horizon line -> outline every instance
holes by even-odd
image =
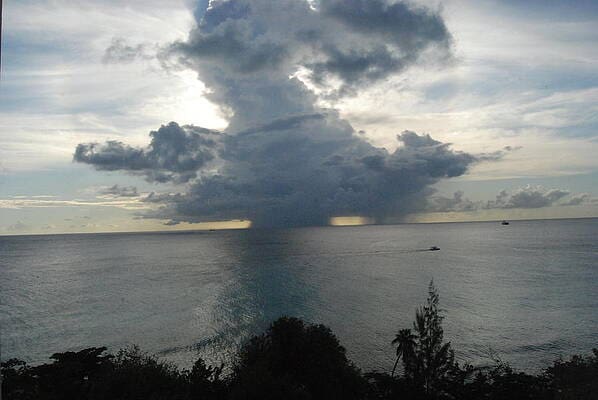
[[[98,234],[102,235],[117,234],[174,234],[189,233],[231,231],[277,230],[288,229],[317,228],[332,228],[336,229],[345,228],[357,228],[365,226],[385,226],[408,225],[458,224],[459,223],[487,223],[504,221],[506,219],[494,219],[490,220],[447,221],[420,221],[384,223],[376,223],[356,225],[316,225],[277,227],[231,228],[182,229],[180,230],[151,230],[129,231],[109,231],[87,232],[66,232],[44,233],[20,233],[16,234],[4,233],[0,233],[0,237],[50,236],[67,235],[94,235]],[[584,216],[582,217],[565,217],[543,218],[521,218],[507,219],[507,221],[519,221],[523,222],[534,221],[569,220],[594,219],[598,219],[598,215],[589,217]]]

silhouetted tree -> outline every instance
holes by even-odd
[[[39,393],[50,399],[62,399],[87,398],[88,394],[93,390],[97,377],[104,373],[106,369],[110,367],[112,356],[106,353],[106,347],[94,347],[75,352],[54,353],[50,358],[55,361],[50,364],[44,364],[33,368],[32,370],[37,378],[37,382]]]
[[[184,371],[184,375],[189,384],[191,397],[197,399],[224,399],[226,395],[226,382],[220,378],[223,370],[223,364],[218,367],[208,366],[204,362],[200,357],[195,363],[191,370],[192,371]]]
[[[186,399],[188,388],[187,381],[174,365],[143,352],[136,345],[119,351],[114,358],[109,373],[105,374],[100,381],[92,399],[133,399],[137,400],[166,399]]]
[[[234,369],[233,384],[233,398],[255,399],[274,398],[315,399],[356,399],[361,398],[365,388],[365,381],[356,367],[347,359],[345,350],[329,329],[322,325],[307,325],[297,318],[282,317],[273,323],[265,334],[253,338],[241,349],[238,362]]]
[[[455,367],[454,353],[451,349],[450,342],[443,343],[443,332],[442,323],[443,317],[439,308],[439,296],[432,280],[429,285],[428,294],[426,305],[416,310],[416,314],[413,329],[401,329],[392,342],[396,347],[397,362],[400,357],[403,362],[403,373],[404,377],[423,389],[426,394],[434,394],[440,387],[439,383],[446,377],[449,370]]]
[[[585,357],[580,355],[574,355],[568,361],[558,360],[544,372],[544,378],[548,381],[551,391],[555,394],[554,399],[561,400],[584,399],[598,399],[598,349],[594,348],[591,355]]]
[[[37,384],[36,377],[33,373],[31,368],[24,361],[14,358],[1,363],[2,385],[2,399],[27,400],[37,399]]]

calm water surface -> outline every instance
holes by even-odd
[[[106,344],[112,351],[132,343],[186,367],[199,355],[214,363],[227,358],[249,335],[261,332],[270,321],[281,315],[292,315],[330,326],[347,349],[351,359],[364,369],[392,369],[393,353],[390,343],[398,329],[411,326],[415,308],[425,300],[428,281],[433,278],[440,292],[445,315],[445,337],[452,341],[460,359],[484,364],[493,353],[516,367],[534,371],[561,355],[590,351],[598,342],[598,219],[581,220],[517,221],[506,227],[494,222],[350,227],[332,227],[277,230],[0,237],[0,283],[2,360],[17,356],[33,363],[44,361],[54,352]],[[432,245],[440,246],[441,251],[422,251]]]

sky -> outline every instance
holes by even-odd
[[[4,1],[0,93],[0,234],[59,233],[266,227],[547,218],[598,217],[598,209],[598,12],[597,1],[492,1],[292,0],[108,1]]]

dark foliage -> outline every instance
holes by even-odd
[[[516,371],[498,360],[492,368],[475,368],[469,365],[460,366],[455,360],[450,344],[443,341],[442,316],[438,307],[439,299],[434,286],[430,284],[428,301],[425,306],[417,310],[413,329],[400,329],[392,343],[396,346],[397,361],[391,374],[376,372],[363,374],[347,359],[345,350],[330,330],[322,325],[311,325],[295,318],[283,317],[275,321],[264,334],[254,337],[241,348],[228,376],[222,377],[223,367],[208,366],[200,358],[190,370],[180,370],[173,365],[146,354],[135,347],[119,351],[115,356],[106,353],[106,347],[90,348],[75,352],[58,353],[51,356],[52,363],[33,366],[12,358],[2,364],[2,398],[6,400],[119,399],[179,400],[204,399],[208,400],[271,399],[309,400],[313,399],[422,400],[458,399],[463,400],[517,400],[521,399],[556,400],[598,400],[598,349],[588,356],[574,356],[567,360],[558,360],[541,374],[532,375]],[[398,361],[402,361],[401,373],[395,376]]]
[[[443,391],[443,383],[447,381],[450,372],[459,370],[454,360],[454,353],[449,343],[443,343],[442,316],[439,307],[439,296],[432,282],[430,282],[427,304],[416,311],[415,320],[413,324],[413,332],[409,329],[403,329],[398,332],[392,344],[397,345],[396,352],[397,358],[392,373],[393,377],[399,359],[402,358],[403,363],[404,377],[414,385],[428,395],[440,395]]]
[[[2,391],[3,399],[33,399],[48,400],[87,399],[91,400],[110,399],[129,399],[134,400],[151,399],[217,399],[224,398],[224,383],[220,380],[221,368],[207,367],[201,359],[197,361],[191,371],[180,371],[174,366],[142,352],[136,347],[119,351],[116,356],[105,354],[106,347],[85,349],[79,352],[70,352],[54,354],[51,358],[55,362],[34,367],[29,367],[19,360],[10,360],[2,364],[2,372],[4,379]]]
[[[577,355],[571,357],[568,361],[558,360],[549,368],[545,372],[544,377],[556,399],[562,400],[579,399],[598,399],[598,349],[594,348],[590,356],[585,357]]]
[[[238,362],[234,369],[232,384],[232,398],[247,399],[283,398],[294,399],[355,399],[362,398],[366,383],[359,372],[346,357],[345,350],[329,329],[322,325],[305,325],[300,319],[283,317],[274,322],[265,334],[253,338],[241,349]]]

